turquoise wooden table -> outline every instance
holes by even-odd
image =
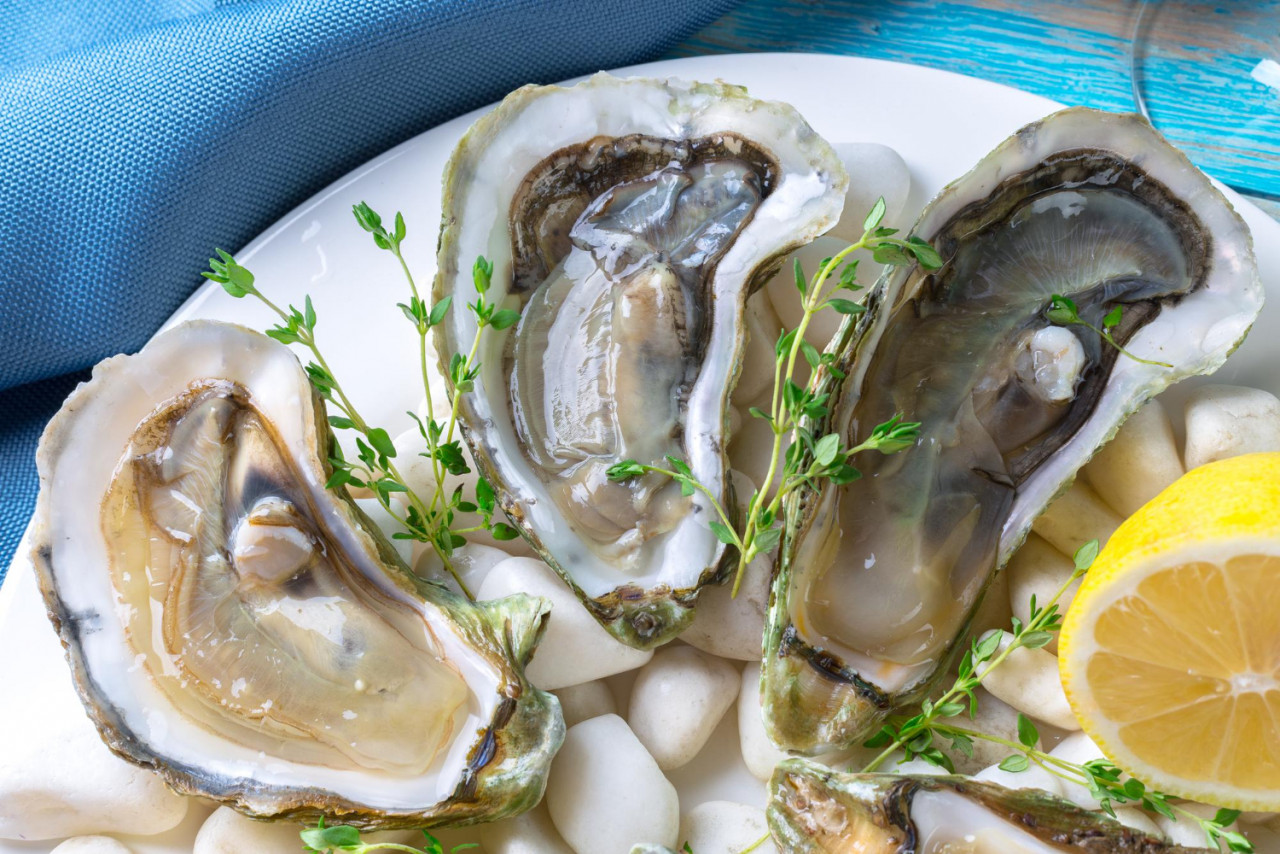
[[[723,52],[810,51],[847,54],[919,64],[996,81],[1071,104],[1126,111],[1144,107],[1154,123],[1208,173],[1241,192],[1280,219],[1280,0],[1223,0],[1217,4],[1128,0],[891,0],[749,0],[678,47],[673,57]],[[832,109],[840,109],[839,97],[892,97],[892,93],[860,93],[852,86],[832,101]],[[927,105],[904,105],[904,109],[927,109]]]

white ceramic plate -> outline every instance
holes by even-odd
[[[392,258],[376,249],[351,218],[351,206],[362,199],[384,215],[402,210],[411,233],[404,250],[419,282],[431,281],[440,211],[440,182],[445,163],[458,138],[483,110],[453,120],[396,147],[324,189],[236,254],[254,272],[260,287],[281,305],[311,295],[320,317],[318,336],[329,362],[369,421],[401,429],[410,426],[402,413],[415,407],[421,394],[415,371],[416,335],[394,304],[404,298],[404,282]],[[832,142],[877,142],[897,149],[911,169],[914,201],[926,199],[964,172],[1011,132],[1061,106],[1047,99],[985,81],[914,66],[851,57],[797,54],[757,54],[704,57],[659,62],[622,69],[619,74],[726,80],[747,86],[754,97],[793,103],[819,133]],[[22,687],[48,680],[70,681],[58,645],[43,612],[23,543],[0,593],[0,684],[9,686],[0,703],[24,702]],[[704,801],[721,799],[763,805],[765,787],[748,774],[739,757],[735,714],[731,711],[697,759],[669,775],[680,793],[682,812]],[[1280,300],[1279,295],[1265,309],[1252,334],[1214,380],[1280,391]],[[212,317],[263,329],[274,320],[253,300],[236,301],[211,283],[195,293],[169,322]],[[1269,294],[1280,295],[1280,223],[1228,192],[1254,232],[1259,264]],[[186,823],[161,838],[128,840],[138,854],[187,853],[206,810],[194,806]],[[50,851],[50,843],[0,843],[0,854]],[[0,733],[0,751],[5,740],[19,733]]]

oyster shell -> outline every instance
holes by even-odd
[[[1038,790],[1014,790],[962,777],[875,774],[841,774],[806,760],[794,759],[780,763],[771,779],[767,815],[772,836],[785,854],[1060,854],[1064,852],[1093,852],[1097,854],[1173,854],[1209,851],[1201,848],[1190,849],[1138,832],[1110,818]]]
[[[725,451],[728,404],[745,346],[745,299],[786,252],[829,228],[839,218],[847,176],[835,153],[789,106],[750,99],[743,89],[723,84],[616,78],[601,74],[573,87],[524,87],[465,135],[448,166],[435,297],[460,306],[476,301],[472,262],[482,254],[494,264],[490,301],[523,312],[517,328],[486,332],[477,345],[481,372],[459,403],[460,420],[480,471],[497,486],[506,514],[605,627],[624,642],[643,649],[667,641],[689,623],[698,588],[717,578],[724,548],[707,526],[716,516],[709,500],[660,475],[610,482],[606,470],[623,458],[667,466],[666,456],[680,457],[723,504],[731,507]],[[473,349],[477,329],[473,315],[455,309],[437,329],[437,348],[443,359]]]
[[[41,482],[34,553],[38,579],[86,708],[109,747],[125,759],[154,769],[178,792],[217,799],[255,817],[334,818],[364,826],[417,826],[495,818],[530,808],[542,795],[547,769],[565,731],[556,699],[529,686],[521,670],[541,637],[548,608],[543,601],[522,596],[476,605],[413,576],[344,492],[325,489],[333,443],[322,403],[290,349],[260,334],[231,324],[192,321],[160,334],[137,355],[109,358],[70,397],[43,435],[38,455]]]
[[[1246,226],[1208,179],[1139,117],[1072,108],[1020,130],[930,203],[913,230],[945,259],[943,269],[890,268],[875,285],[863,320],[845,325],[835,344],[845,379],[823,374],[815,380],[834,402],[830,419],[813,433],[837,432],[856,444],[878,423],[900,412],[925,425],[917,446],[898,456],[861,457],[864,480],[798,492],[791,505],[766,637],[764,711],[771,735],[781,747],[811,754],[851,744],[870,733],[888,710],[920,699],[947,663],[991,578],[1025,537],[1034,519],[1136,407],[1178,379],[1215,370],[1244,337],[1263,298]],[[1054,293],[1075,301],[1081,317],[1098,329],[1124,309],[1111,334],[1136,356],[1168,362],[1171,368],[1120,355],[1091,328],[1055,325],[1047,316]]]

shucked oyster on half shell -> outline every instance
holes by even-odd
[[[704,494],[682,495],[680,486],[660,474],[612,483],[605,472],[623,458],[668,467],[667,455],[682,459],[725,507],[732,507],[725,456],[727,407],[745,346],[745,299],[786,252],[828,229],[839,217],[848,176],[833,151],[788,105],[753,100],[739,86],[616,78],[601,74],[573,87],[524,87],[475,124],[460,143],[447,167],[436,298],[452,297],[454,308],[436,332],[441,360],[472,351],[476,319],[461,307],[476,300],[472,263],[483,254],[494,266],[489,301],[522,311],[517,328],[485,331],[477,347],[481,373],[460,400],[460,419],[480,470],[498,489],[506,514],[605,627],[628,645],[647,647],[669,640],[689,623],[698,589],[717,578],[724,549],[707,525],[716,515]]]
[[[946,263],[937,272],[904,266],[887,270],[869,297],[865,318],[843,328],[835,344],[846,379],[817,378],[833,402],[831,419],[814,433],[839,432],[852,444],[897,412],[924,424],[918,445],[895,457],[862,457],[863,480],[799,492],[790,510],[766,637],[763,707],[770,734],[781,747],[813,753],[859,741],[892,709],[921,698],[947,663],[992,576],[1024,539],[1031,523],[1132,411],[1175,380],[1215,370],[1243,338],[1262,305],[1262,293],[1246,225],[1209,181],[1142,118],[1073,108],[1023,128],[931,202],[913,232],[934,245]],[[1057,326],[1047,316],[1055,293],[1075,301],[1080,317],[1099,330],[1123,313],[1110,332],[1137,357],[1169,363],[1169,368],[1124,356],[1084,325]]]
[[[522,671],[542,633],[548,609],[544,601],[521,596],[477,605],[415,578],[345,494],[325,489],[333,443],[322,403],[290,349],[258,333],[225,323],[191,322],[160,334],[137,355],[106,359],[67,401],[43,435],[38,455],[41,482],[34,553],[39,582],[89,715],[112,750],[129,761],[152,768],[180,793],[214,798],[255,817],[333,818],[365,826],[421,826],[496,818],[529,808],[541,797],[550,760],[565,731],[556,700],[528,685]]]
[[[1065,852],[1088,852],[1092,854],[1174,854],[1209,851],[1202,848],[1184,848],[1127,827],[1114,820],[1038,790],[1014,790],[962,777],[877,774],[842,774],[800,758],[780,762],[771,780],[767,816],[772,835],[784,854],[1061,854]]]

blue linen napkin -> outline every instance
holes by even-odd
[[[392,145],[527,82],[546,82],[658,57],[673,44],[728,11],[738,0],[164,0],[8,0],[0,6],[0,580],[30,514],[36,489],[33,448],[44,423],[89,366],[106,355],[138,348],[198,284],[212,246],[239,247],[313,192]]]

